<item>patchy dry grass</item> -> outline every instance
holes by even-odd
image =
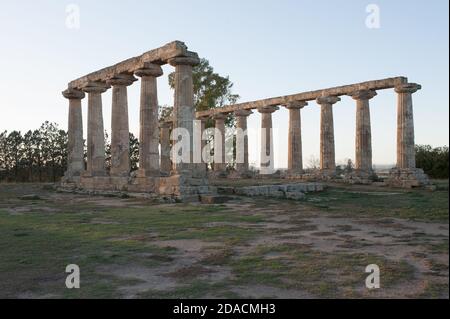
[[[448,298],[448,189],[441,185],[437,192],[388,190],[333,186],[323,193],[308,194],[306,201],[299,202],[258,198],[244,198],[222,205],[155,204],[141,199],[59,194],[49,185],[13,185],[0,185],[0,298],[195,298],[210,297],[233,298],[245,297],[256,298],[272,297],[297,298],[313,297],[330,298],[403,297]],[[365,288],[365,267],[373,262],[381,267],[382,290],[368,292]],[[74,263],[81,267],[81,290],[65,289],[65,266]],[[25,195],[37,195],[27,200],[19,199]]]

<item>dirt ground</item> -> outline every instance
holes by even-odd
[[[163,204],[139,198],[82,195],[57,192],[51,185],[27,184],[0,184],[0,297],[7,298],[449,298],[449,258],[448,181],[439,183],[438,191],[416,190],[407,191],[387,188],[331,185],[324,192],[307,194],[305,201],[297,201],[239,197],[221,205],[185,204]],[[67,264],[79,264],[81,273],[81,288],[69,290],[65,286]],[[365,267],[371,264],[379,265],[381,288],[370,290],[365,287]]]

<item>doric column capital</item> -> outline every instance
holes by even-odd
[[[133,75],[129,74],[119,74],[115,75],[106,81],[107,84],[113,86],[128,86],[130,85],[137,80]]]
[[[278,110],[279,110],[279,107],[277,106],[266,106],[258,108],[258,112],[263,114],[268,113],[273,113]]]
[[[358,90],[360,91],[356,91],[349,94],[347,94],[355,100],[369,100],[376,96],[377,96],[377,92],[373,90]]]
[[[304,101],[292,101],[282,105],[287,109],[301,109],[308,105],[308,102]]]
[[[161,67],[161,66],[151,63],[144,63],[144,66],[141,68],[135,71],[134,74],[139,77],[149,76],[158,77],[162,75],[163,75],[163,71]]]
[[[225,113],[217,113],[213,115],[212,116],[211,118],[216,121],[217,120],[225,120],[227,118],[227,114]]]
[[[194,66],[199,64],[200,63],[200,59],[197,57],[176,57],[168,60],[168,62],[171,66],[184,65],[189,65]]]
[[[247,117],[252,114],[254,113],[250,110],[246,110],[242,109],[243,110],[238,110],[234,111],[234,115],[237,117]]]
[[[395,87],[395,92],[400,93],[414,93],[422,88],[421,85],[414,83],[403,83],[405,84],[401,84]]]
[[[69,88],[62,92],[62,95],[67,99],[73,99],[75,100],[80,99],[80,100],[84,98],[85,97],[85,93],[83,91],[71,88]]]
[[[316,102],[320,105],[324,105],[328,104],[331,105],[336,103],[342,100],[337,96],[323,96],[318,98],[317,97]]]
[[[89,93],[103,93],[107,91],[110,87],[110,86],[105,83],[101,82],[88,82],[82,89],[84,92]]]

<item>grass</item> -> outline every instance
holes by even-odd
[[[265,245],[251,246],[251,241],[296,233],[312,232],[316,238],[327,238],[335,233],[341,237],[356,229],[348,225],[338,225],[328,232],[318,231],[318,226],[304,218],[321,216],[363,218],[360,222],[368,221],[396,231],[397,224],[391,218],[441,223],[448,228],[448,188],[441,184],[436,192],[417,190],[358,191],[345,187],[332,187],[321,193],[308,193],[306,201],[296,202],[260,198],[241,209],[228,208],[224,205],[189,205],[185,204],[159,205],[130,198],[114,199],[114,203],[122,203],[123,207],[101,202],[102,197],[85,197],[79,200],[70,195],[60,195],[62,199],[57,200],[52,197],[56,194],[48,186],[15,184],[11,185],[0,185],[0,297],[120,298],[124,296],[123,287],[140,284],[140,279],[117,276],[111,269],[115,267],[121,269],[131,265],[152,270],[173,266],[185,252],[169,245],[156,245],[155,242],[193,240],[209,244],[200,252],[201,258],[188,265],[168,270],[163,274],[178,284],[166,290],[150,289],[138,294],[142,298],[160,298],[241,297],[234,288],[263,286],[302,291],[316,297],[359,297],[367,275],[364,271],[367,265],[374,263],[380,266],[382,274],[382,287],[391,288],[414,279],[414,268],[406,262],[395,262],[381,255],[363,253],[367,243],[353,240],[350,234],[339,246],[346,249],[325,253],[309,245],[277,243],[267,240]],[[416,231],[414,238],[405,237],[407,244],[423,248],[430,254],[448,254],[448,237],[432,238]],[[81,270],[81,290],[69,290],[65,288],[65,267],[69,264],[78,264]],[[430,298],[445,296],[446,283],[430,281],[421,296]],[[288,231],[283,228],[268,229],[263,225],[279,214],[289,216],[292,226]],[[220,268],[225,268],[232,275],[222,280],[205,280]],[[21,200],[22,195],[35,195],[41,199]],[[433,269],[445,272],[445,265],[435,264]],[[296,234],[291,240],[300,239]]]
[[[239,285],[255,284],[273,286],[281,288],[299,289],[322,298],[334,298],[343,287],[351,287],[353,292],[364,287],[365,278],[369,275],[365,273],[365,266],[372,264],[377,264],[382,274],[382,286],[391,287],[414,278],[414,268],[406,262],[393,262],[381,256],[371,254],[349,253],[326,253],[315,250],[306,245],[290,244],[284,244],[275,246],[261,246],[251,255],[240,259],[234,260],[231,264],[236,277],[234,284]],[[272,253],[283,253],[275,259],[267,258]]]
[[[242,240],[255,236],[255,231],[249,228],[220,226],[216,227],[204,227],[205,223],[226,221],[231,222],[257,222],[261,219],[257,216],[242,216],[230,214],[223,207],[174,205],[170,207],[162,208],[155,207],[112,209],[94,212],[90,211],[49,213],[44,212],[13,215],[0,209],[0,249],[2,256],[0,263],[1,296],[12,297],[27,292],[47,291],[70,297],[119,297],[118,293],[113,293],[123,282],[104,275],[98,270],[101,266],[116,265],[125,265],[131,261],[151,268],[171,259],[176,250],[152,246],[148,236],[153,233],[158,234],[158,240],[190,239],[230,241]],[[82,273],[83,289],[70,291],[65,288],[65,266],[74,263],[79,265]],[[149,253],[153,254],[151,258],[141,256]],[[106,282],[109,288],[105,289]]]
[[[448,222],[449,218],[448,203],[448,190],[429,191],[417,190],[406,191],[398,190],[394,190],[391,192],[375,192],[373,191],[361,192],[352,191],[345,188],[332,187],[321,193],[312,193],[307,195],[307,204],[329,213],[333,213],[348,217],[358,216],[359,217],[371,217],[373,218],[392,217],[412,220],[434,222]]]

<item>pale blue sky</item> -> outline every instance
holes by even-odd
[[[257,99],[400,75],[423,85],[423,90],[414,95],[416,142],[435,146],[448,145],[449,81],[448,0],[418,1],[333,0],[225,1],[110,1],[49,1],[0,1],[0,130],[25,130],[38,127],[45,119],[57,122],[65,129],[67,125],[67,101],[59,94],[70,80],[175,40],[184,41],[190,49],[209,59],[217,72],[229,76],[234,83],[234,91],[241,95],[241,102]],[[382,91],[371,102],[373,134],[374,164],[395,163],[396,97],[392,90]],[[354,157],[355,105],[351,98],[344,98],[334,107],[337,162]],[[319,109],[314,102],[303,111],[303,136],[305,161],[319,153]],[[286,166],[287,112],[283,110],[274,114],[276,166]],[[139,84],[135,84],[129,89],[130,127],[133,133],[138,133]],[[80,30],[66,28],[66,4],[78,4],[81,10]],[[378,5],[381,11],[381,29],[366,28],[366,6],[372,3]],[[173,97],[164,75],[158,82],[160,104],[172,104]],[[110,129],[110,93],[103,96],[105,128]],[[251,161],[256,161],[258,141],[253,135],[250,139]],[[249,128],[258,129],[260,116],[256,114],[249,119]],[[166,75],[172,70],[167,65],[164,69]],[[86,120],[86,106],[84,102],[83,111]]]

